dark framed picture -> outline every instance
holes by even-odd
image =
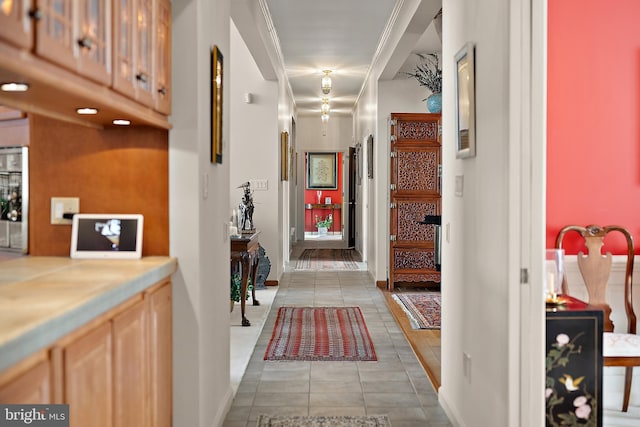
[[[370,134],[367,140],[367,175],[369,179],[373,179],[373,144],[374,140],[372,135]]]
[[[337,153],[333,152],[329,153],[308,152],[307,155],[307,189],[337,189]]]
[[[281,134],[281,181],[288,181],[289,163],[289,159],[288,136],[288,132],[284,130]]]
[[[462,49],[455,55],[456,73],[455,85],[456,97],[455,119],[456,125],[456,158],[462,158],[475,157],[476,153],[475,134],[475,68],[474,47],[472,43],[466,43]]]
[[[222,163],[222,134],[223,96],[223,55],[215,44],[211,52],[211,163]]]

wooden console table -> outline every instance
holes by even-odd
[[[260,232],[258,231],[251,235],[243,235],[240,237],[231,236],[230,241],[231,273],[240,266],[241,272],[241,302],[242,326],[250,326],[250,322],[245,315],[245,304],[247,297],[247,291],[249,274],[251,274],[252,292],[252,301],[254,306],[261,305],[255,296],[255,287],[259,260],[258,251],[259,247],[258,236]]]
[[[331,204],[305,204],[305,209],[310,210],[311,216],[311,220],[312,224],[315,223],[314,214],[314,210],[331,210],[331,214],[333,219],[333,222],[330,230],[333,234],[335,231],[336,225],[338,225],[341,231],[341,224],[337,224],[335,213],[336,210],[339,211],[341,210],[341,203],[333,203]],[[340,223],[342,223],[342,215],[340,215]]]

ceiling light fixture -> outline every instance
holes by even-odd
[[[1,90],[5,92],[24,92],[28,90],[29,89],[29,85],[25,83],[10,82],[8,83],[4,83],[0,85],[0,90]]]
[[[331,70],[323,70],[324,75],[325,74],[322,78],[321,85],[322,92],[325,94],[329,94],[331,90],[332,83],[331,79],[329,75],[331,72]]]
[[[116,119],[111,122],[115,125],[123,126],[127,126],[130,125],[131,122],[129,120],[121,119]]]
[[[322,99],[321,112],[323,114],[328,114],[330,109],[329,105],[328,101],[329,102],[328,98],[324,98]]]
[[[98,113],[98,109],[85,107],[86,108],[79,108],[76,110],[77,114],[82,115],[94,115]]]

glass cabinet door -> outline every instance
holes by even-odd
[[[111,36],[111,6],[109,0],[80,0],[78,4],[78,22],[75,37],[79,47],[78,64],[78,72],[91,79],[107,85],[111,83],[111,63],[110,56],[111,48],[110,44]]]
[[[170,90],[171,76],[171,2],[168,0],[157,0],[157,10],[156,29],[155,34],[156,38],[155,47],[156,59],[155,63],[156,69],[156,85],[155,90],[156,102],[155,106],[156,110],[167,115],[171,113],[171,94]]]
[[[137,37],[136,44],[136,86],[137,84],[136,99],[147,106],[153,107],[154,103],[152,88],[152,84],[153,50],[152,51],[153,29],[152,21],[153,13],[153,0],[138,0],[136,27],[136,33]]]
[[[134,0],[114,0],[113,5],[113,51],[113,88],[120,93],[133,97],[135,96],[135,62],[134,43],[135,34],[134,30],[135,26],[135,7]]]
[[[17,46],[23,48],[30,48],[33,41],[31,27],[31,19],[29,15],[29,9],[31,4],[31,0],[0,0],[0,38]]]
[[[74,41],[74,34],[72,0],[42,0],[38,2],[38,9],[39,19],[35,22],[37,23],[36,42],[35,50],[38,55],[58,64],[73,70],[76,70],[76,56],[77,46]]]

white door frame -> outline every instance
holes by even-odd
[[[509,196],[512,201],[509,217],[509,236],[510,253],[517,254],[509,262],[509,280],[512,287],[509,296],[509,324],[514,326],[509,330],[509,389],[517,393],[509,393],[513,398],[509,406],[509,426],[544,426],[544,383],[545,315],[542,291],[543,250],[545,246],[546,170],[546,115],[547,1],[511,0],[510,9],[510,101],[510,120]]]

